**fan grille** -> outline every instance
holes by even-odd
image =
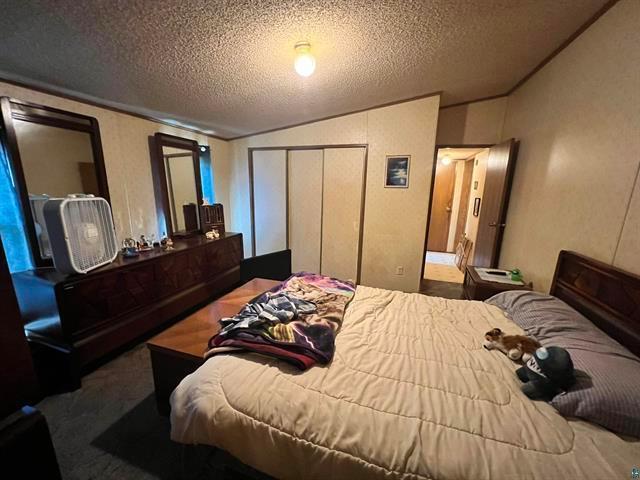
[[[117,251],[117,247],[110,209],[107,202],[99,198],[92,198],[66,202],[63,207],[62,216],[65,227],[71,260],[75,268],[79,271],[84,272],[100,265],[111,261]]]

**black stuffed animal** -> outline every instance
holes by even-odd
[[[524,393],[530,398],[534,400],[542,400],[549,401],[558,394],[566,391],[575,381],[575,376],[573,364],[569,354],[564,348],[551,346],[538,348],[524,366],[519,368],[516,372],[517,376],[524,384],[521,388]]]

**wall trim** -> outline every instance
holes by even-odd
[[[566,48],[617,3],[620,0],[610,0],[584,23],[553,51],[548,55],[529,72],[523,77],[512,87],[504,93],[490,96],[482,97],[475,99],[441,106],[440,110],[462,106],[474,103],[482,102],[510,96]]]
[[[504,93],[482,97],[470,100],[447,105],[440,106],[440,110],[476,103],[487,101],[509,96],[528,81],[533,76],[566,48],[618,2],[620,0],[610,0],[565,40],[513,86]],[[288,129],[322,121],[384,107],[417,100],[437,95],[442,96],[443,90],[435,92],[421,95],[414,97],[373,106],[349,112],[316,119],[281,127],[249,134],[228,138],[229,141],[237,140],[259,135]]]
[[[508,93],[501,94],[483,97],[467,101],[441,106],[439,109],[440,110],[462,106],[474,103],[478,103],[488,101],[505,97],[508,97]]]
[[[314,119],[299,123],[275,128],[254,133],[246,134],[239,136],[228,138],[229,141],[237,140],[274,132],[320,122],[341,117],[355,114],[377,109],[414,101],[436,96],[441,96],[443,91],[437,91],[412,97],[376,105],[360,109],[338,114]]]
[[[509,96],[517,90],[566,48],[618,2],[620,0],[609,0],[606,4],[601,7],[594,15],[583,24],[571,35],[552,52],[546,57],[532,70],[513,86],[505,95]]]
[[[0,75],[0,82],[6,83],[15,86],[76,102],[130,116],[142,119],[163,125],[202,135],[219,140],[228,141],[229,139],[212,134],[208,134],[201,130],[177,125],[164,121],[158,118],[117,107],[71,94],[59,91],[54,88],[46,87],[25,81],[12,79]]]

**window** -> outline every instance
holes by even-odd
[[[4,144],[0,138],[0,234],[4,247],[9,267],[11,273],[32,269],[33,263],[27,241],[20,203],[7,151]]]
[[[210,146],[200,145],[200,171],[202,186],[202,196],[205,203],[210,204],[215,203],[214,177]]]

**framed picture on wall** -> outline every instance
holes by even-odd
[[[473,216],[477,217],[479,216],[480,208],[481,198],[477,197],[474,199]]]
[[[409,178],[410,155],[393,155],[386,157],[385,182],[385,188],[408,188]]]

